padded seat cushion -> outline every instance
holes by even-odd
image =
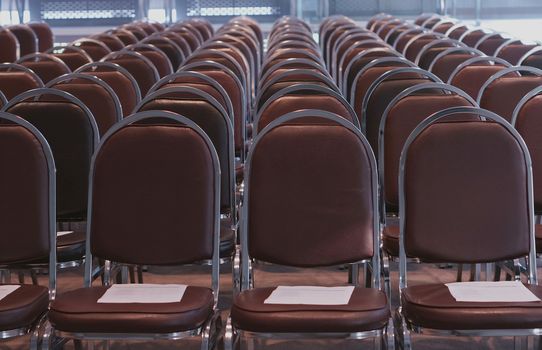
[[[542,327],[542,302],[504,303],[466,302],[456,302],[444,284],[429,284],[409,287],[402,291],[403,302],[403,315],[414,324],[427,328],[447,330],[455,329],[459,330],[480,329],[509,329],[538,328]],[[526,285],[537,297],[542,298],[542,287]]]
[[[134,333],[168,333],[188,330],[200,327],[205,322],[212,312],[214,300],[212,292],[209,288],[188,286],[180,302],[170,303],[97,303],[98,299],[104,294],[108,287],[98,286],[99,287],[83,288],[67,292],[58,296],[51,306],[49,318],[53,326],[58,330],[72,332]]]
[[[382,242],[383,250],[389,255],[393,257],[399,257],[399,247],[400,225],[386,225],[383,230],[382,237]]]
[[[248,331],[261,332],[354,332],[380,329],[387,324],[390,314],[386,296],[383,292],[373,289],[356,287],[354,291],[348,305],[294,305],[264,304],[265,299],[272,293],[274,287],[258,288],[242,292],[235,298],[231,311],[232,321],[237,328]]]
[[[30,325],[36,321],[41,315],[47,311],[49,301],[48,294],[48,288],[43,286],[29,285],[22,285],[18,289],[8,295],[0,301],[0,331],[22,328]]]
[[[220,241],[220,258],[231,257],[235,249],[235,236],[234,231],[231,226],[231,220],[221,220]]]

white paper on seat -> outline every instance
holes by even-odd
[[[21,286],[19,285],[0,285],[0,300],[1,300],[11,293],[13,292]]]
[[[57,237],[58,237],[74,233],[74,231],[57,231]]]
[[[266,304],[293,304],[316,305],[344,305],[348,304],[354,289],[354,286],[331,287],[311,286],[278,286],[263,303]]]
[[[187,287],[186,285],[174,284],[114,284],[107,290],[97,302],[100,303],[166,303],[179,302],[182,298]]]
[[[496,282],[459,282],[445,284],[456,301],[461,302],[528,302],[541,301],[524,285],[518,281],[500,281]]]

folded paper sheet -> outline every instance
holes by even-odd
[[[72,234],[75,232],[73,231],[57,231],[57,237],[63,236],[65,235]]]
[[[520,282],[512,281],[501,281],[497,282],[459,282],[445,284],[456,301],[461,302],[529,302],[540,301],[540,299],[536,296]]]
[[[182,298],[187,287],[186,285],[174,284],[115,284],[108,289],[98,301],[98,303],[168,303],[179,302]]]
[[[348,304],[355,286],[333,287],[305,286],[278,286],[263,303],[266,304],[293,304],[316,305],[344,305]]]
[[[0,285],[0,300],[1,300],[11,293],[13,292],[21,286],[19,285]]]

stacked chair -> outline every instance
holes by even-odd
[[[50,349],[72,341],[77,349],[83,341],[200,339],[202,349],[252,347],[261,339],[331,338],[373,341],[375,349],[412,348],[411,333],[442,335],[513,336],[517,346],[525,336],[542,335],[542,302],[457,303],[443,283],[409,284],[410,269],[423,263],[457,267],[457,280],[462,281],[464,265],[470,266],[470,281],[509,279],[520,281],[539,299],[542,291],[537,285],[537,253],[542,253],[542,159],[539,116],[542,111],[542,46],[435,14],[422,14],[412,22],[379,13],[363,27],[344,15],[325,18],[315,33],[305,21],[287,15],[274,22],[266,39],[256,20],[236,16],[218,29],[203,19],[190,19],[166,26],[150,21],[137,21],[57,47],[46,23],[30,23],[0,29],[0,159],[7,166],[0,174],[0,232],[0,283],[11,286],[14,273],[20,283],[0,303],[0,339],[30,335],[30,348]],[[335,267],[344,272],[344,283],[353,289],[348,303],[343,305],[272,304],[265,302],[277,288],[255,279],[256,271],[264,265],[317,269]],[[113,289],[142,284],[148,267],[207,265],[208,286],[187,285],[181,300],[175,302],[105,303],[98,301]],[[84,285],[72,291],[57,290],[57,272],[82,265]],[[219,292],[221,268],[231,263],[232,302],[229,314],[223,312]],[[391,285],[389,264],[398,262],[399,285]],[[39,274],[48,274],[49,287],[37,285]]]

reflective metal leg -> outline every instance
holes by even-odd
[[[384,332],[383,336],[385,339],[382,349],[393,350],[395,350],[395,345],[396,341],[395,338],[395,334],[394,323],[392,318],[391,317],[386,328]]]

